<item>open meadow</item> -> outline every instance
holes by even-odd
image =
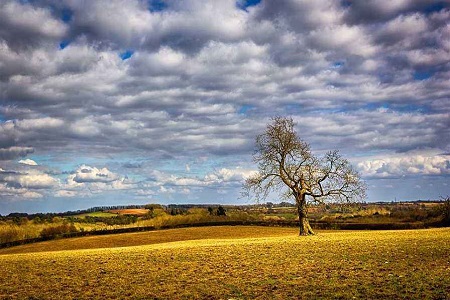
[[[450,279],[450,228],[439,229],[384,231],[321,231],[315,236],[299,237],[296,228],[227,226],[217,227],[186,228],[137,233],[56,240],[0,250],[0,299],[84,299],[129,298],[142,299],[294,299],[298,298],[383,299],[449,299]]]

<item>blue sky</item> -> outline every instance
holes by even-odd
[[[301,1],[297,0],[261,1],[140,0],[120,1],[20,1],[6,0],[0,2],[0,213],[74,210],[103,205],[158,203],[253,203],[240,197],[242,181],[256,170],[252,157],[255,137],[274,116],[291,116],[297,124],[295,129],[317,155],[336,148],[353,163],[369,187],[367,201],[434,199],[450,194],[450,92],[448,85],[450,78],[450,6],[444,1]],[[268,201],[279,201],[275,194]]]

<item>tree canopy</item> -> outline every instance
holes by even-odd
[[[256,148],[253,158],[258,165],[258,172],[247,179],[244,185],[244,194],[250,196],[254,195],[257,200],[266,199],[273,190],[279,192],[286,198],[291,198],[295,199],[300,226],[300,235],[314,234],[307,217],[308,206],[312,203],[339,202],[348,202],[365,197],[366,188],[358,173],[347,160],[342,157],[337,150],[328,151],[323,157],[316,157],[311,151],[310,146],[297,135],[292,118],[276,117],[267,126],[265,132],[256,137]]]

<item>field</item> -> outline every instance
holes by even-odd
[[[99,212],[94,212],[77,215],[76,217],[80,218],[89,217],[113,217],[117,215],[116,213],[105,211],[97,211]]]
[[[115,298],[176,299],[294,299],[298,298],[365,299],[449,299],[450,279],[450,228],[401,231],[322,231],[316,236],[298,237],[294,228],[224,226],[218,227],[188,228],[149,232],[59,240],[0,250],[0,299],[57,299],[62,298],[93,299]],[[65,251],[42,252],[43,251],[70,249]]]
[[[109,210],[108,212],[115,214],[124,215],[133,215],[140,216],[145,215],[150,211],[147,209],[117,209],[113,210]]]
[[[136,228],[136,232],[140,227],[171,228],[179,226],[194,226],[199,224],[212,223],[226,225],[246,224],[295,226],[298,221],[295,208],[292,204],[283,202],[278,204],[269,203],[255,205],[225,206],[226,215],[218,215],[218,206],[208,207],[204,205],[175,205],[163,206],[156,204],[150,204],[138,206],[115,206],[91,208],[83,211],[60,213],[38,213],[29,215],[25,213],[12,213],[6,216],[0,216],[0,246],[14,242],[19,243],[29,240],[56,238],[78,232],[83,236],[85,232],[94,231],[115,231],[126,228]],[[313,228],[354,229],[413,229],[445,226],[450,225],[450,202],[415,202],[411,203],[355,203],[351,205],[322,205],[310,207],[309,216]]]

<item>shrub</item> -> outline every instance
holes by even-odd
[[[209,215],[213,215],[214,213],[214,211],[212,207],[208,207],[208,211]]]
[[[444,200],[443,204],[441,204],[439,208],[442,216],[442,223],[445,225],[449,226],[450,224],[450,197],[448,197]]]
[[[8,226],[5,226],[1,228],[0,229],[0,243],[6,243],[14,241],[19,240],[22,238],[22,234],[18,226],[12,225]]]
[[[117,215],[119,216],[109,217],[85,216],[85,217],[81,219],[77,219],[77,222],[90,223],[90,224],[101,223],[112,226],[115,225],[128,225],[133,223],[137,223],[138,217],[134,215]],[[145,217],[142,219],[150,219],[146,217]]]
[[[15,224],[20,226],[21,225],[26,225],[29,221],[27,217],[15,217],[14,216],[13,221]]]
[[[188,213],[187,209],[181,208],[173,207],[171,208],[170,209],[170,215],[174,216],[179,215],[186,215]]]
[[[220,206],[217,208],[217,213],[216,211],[217,216],[226,216],[226,209],[225,211],[224,207]]]
[[[52,238],[62,236],[65,234],[77,232],[79,231],[75,226],[74,224],[63,223],[63,224],[57,226],[53,226],[45,228],[41,231],[40,236],[43,238]]]

